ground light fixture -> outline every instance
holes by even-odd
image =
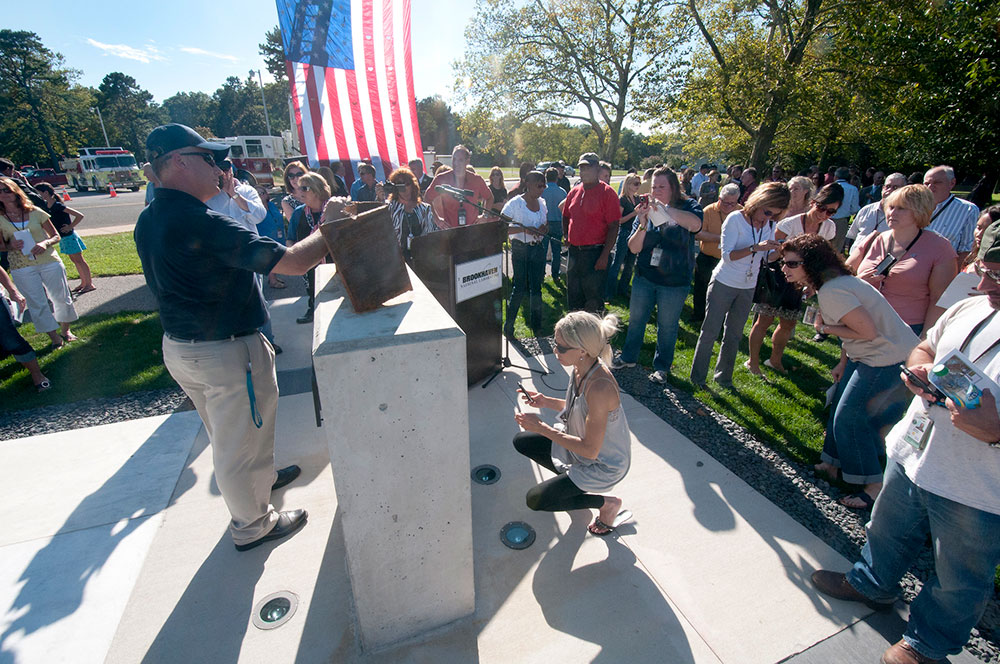
[[[280,591],[270,594],[260,600],[253,609],[252,622],[258,628],[264,630],[276,629],[290,620],[295,613],[298,606],[298,596],[289,591]]]
[[[503,526],[500,532],[500,538],[503,544],[509,548],[517,550],[525,549],[531,546],[534,542],[536,538],[536,534],[533,528],[529,524],[519,521],[512,521]]]
[[[474,468],[471,475],[473,480],[478,484],[487,485],[496,483],[501,478],[501,471],[496,466],[485,464]]]

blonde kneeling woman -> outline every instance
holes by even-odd
[[[605,536],[613,530],[622,505],[621,498],[602,495],[623,479],[630,467],[630,433],[621,402],[619,387],[608,367],[611,359],[611,349],[608,342],[618,329],[618,319],[612,315],[599,318],[589,312],[570,312],[555,325],[555,352],[561,365],[573,368],[565,399],[547,397],[538,392],[525,391],[521,398],[531,406],[559,411],[558,422],[554,427],[543,422],[534,413],[517,413],[514,418],[524,430],[515,435],[513,443],[517,451],[558,475],[528,490],[526,501],[529,509],[545,511],[566,511],[580,509],[598,509],[599,513],[588,529],[594,535]]]

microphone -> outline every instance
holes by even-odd
[[[442,193],[453,195],[461,195],[468,198],[474,195],[475,191],[469,190],[459,189],[450,185],[435,185],[435,190]]]

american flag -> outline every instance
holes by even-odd
[[[358,163],[369,160],[376,169],[378,179],[383,179],[396,167],[422,155],[413,87],[410,32],[410,0],[276,0],[295,117],[301,145],[312,167],[340,160],[349,184],[356,176]]]

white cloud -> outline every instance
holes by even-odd
[[[194,47],[180,47],[179,51],[195,55],[200,55],[215,58],[232,62],[236,62],[240,59],[231,55],[217,53]]]
[[[158,61],[162,61],[166,60],[154,46],[148,45],[143,48],[138,48],[122,44],[107,44],[88,38],[87,42],[91,45],[105,52],[105,54],[138,61],[147,64],[154,60]]]

